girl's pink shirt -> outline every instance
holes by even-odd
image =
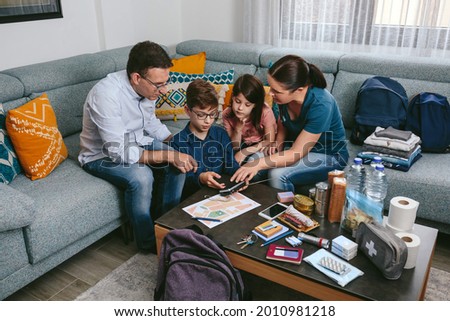
[[[242,130],[242,140],[245,144],[250,145],[257,143],[263,140],[264,136],[265,128],[274,128],[276,133],[276,120],[272,110],[267,104],[264,104],[262,111],[260,127],[259,130],[252,124],[250,120],[246,121]],[[225,128],[228,133],[235,132],[236,130],[236,125],[241,121],[232,114],[232,109],[233,108],[229,107],[224,110],[222,114],[223,122]]]

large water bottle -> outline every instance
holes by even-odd
[[[362,163],[362,159],[358,157],[356,157],[355,159],[354,157],[354,162],[348,169],[346,174],[347,182],[347,188],[350,189],[357,191],[361,193],[364,193],[365,185],[365,178],[366,174],[364,166]]]
[[[384,166],[382,164],[378,164],[373,172],[369,175],[367,180],[365,194],[370,198],[378,202],[383,203],[387,193],[388,184],[386,174],[384,170]]]

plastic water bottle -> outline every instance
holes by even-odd
[[[354,157],[354,162],[349,168],[346,174],[347,182],[347,188],[355,190],[361,193],[364,193],[365,185],[365,178],[366,174],[364,166],[362,163],[362,159],[358,157],[356,157],[355,159]]]
[[[386,174],[384,170],[384,166],[381,164],[377,164],[375,169],[368,177],[365,194],[370,198],[381,203],[383,202],[387,194],[388,184]]]
[[[376,165],[381,164],[382,164],[382,158],[378,156],[375,156],[370,163],[370,168],[369,166],[366,173],[366,177],[368,177],[375,169]]]
[[[374,170],[376,166],[376,165],[381,164],[382,166],[382,158],[378,156],[375,156],[372,160],[370,164],[370,165],[373,169]]]

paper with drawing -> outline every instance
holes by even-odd
[[[216,219],[221,221],[216,221],[198,220],[202,223],[211,228],[240,215],[261,205],[240,193],[234,193],[229,196],[224,197],[217,195],[198,202],[189,206],[183,208],[183,210],[193,217]]]

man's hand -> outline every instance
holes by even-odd
[[[200,183],[207,186],[211,188],[220,189],[224,189],[226,185],[224,183],[220,183],[215,179],[219,179],[222,177],[218,173],[210,171],[211,172],[204,172],[199,175],[199,179]]]
[[[185,173],[189,172],[193,170],[195,172],[197,171],[198,165],[195,159],[190,155],[178,152],[174,152],[172,158],[168,160],[171,164],[183,173]]]

